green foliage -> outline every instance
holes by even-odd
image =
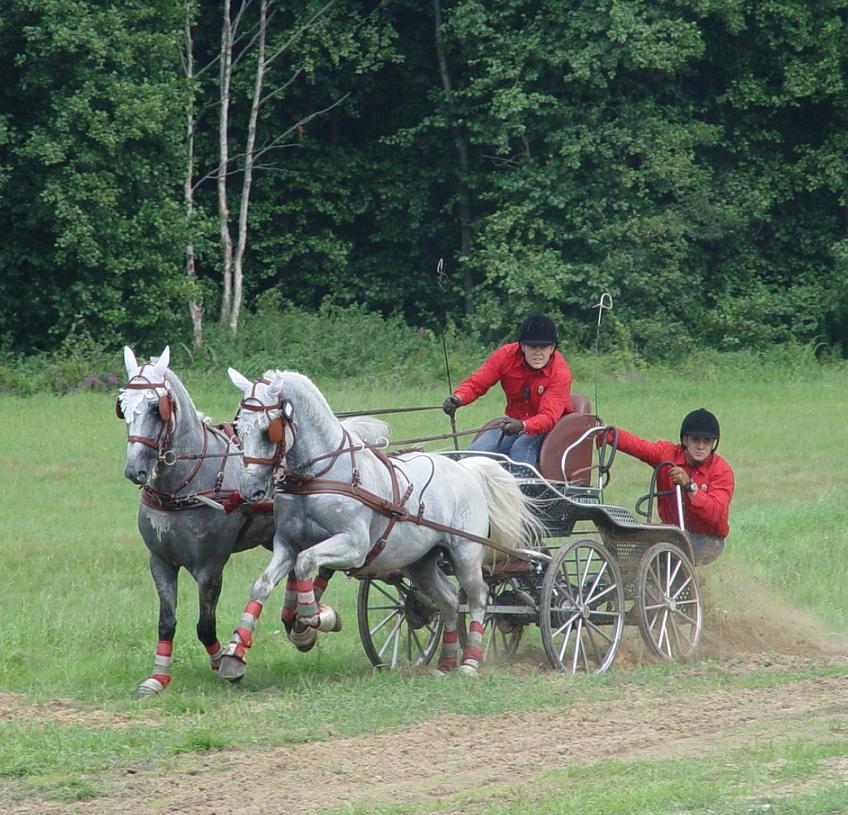
[[[441,3],[444,64],[435,54],[433,5],[402,1],[375,7],[352,0],[336,3],[312,25],[305,25],[325,4],[314,1],[277,8],[269,32],[269,53],[292,41],[270,65],[256,139],[262,153],[254,180],[245,266],[245,308],[262,310],[266,292],[307,311],[358,305],[434,331],[447,321],[490,344],[510,333],[531,308],[554,314],[569,342],[591,348],[591,307],[605,290],[616,302],[615,350],[655,360],[680,360],[697,347],[765,350],[777,343],[806,343],[820,337],[835,353],[844,353],[848,306],[845,179],[848,175],[847,0],[740,0],[577,0],[445,0]],[[183,7],[168,0],[103,5],[89,0],[10,0],[0,22],[0,50],[10,67],[0,92],[0,217],[10,226],[0,250],[1,343],[14,354],[55,349],[75,326],[109,348],[163,334],[189,343],[188,296],[203,301],[207,329],[214,323],[221,285],[216,190],[219,15],[194,4],[195,60],[200,75],[188,90],[182,72]],[[255,61],[249,36],[238,42],[231,105],[229,189],[233,229]],[[187,224],[182,197],[187,90],[199,114],[195,148],[196,210]],[[194,243],[200,280],[190,287],[181,268],[188,235]],[[242,20],[242,33],[255,24],[255,3]],[[444,257],[447,277],[437,283],[434,269]]]
[[[0,144],[0,164],[9,167],[0,201],[0,218],[15,225],[0,247],[0,296],[6,304],[0,330],[21,351],[54,349],[73,327],[82,324],[100,341],[116,343],[121,336],[173,323],[171,304],[185,300],[174,275],[179,269],[181,104],[178,49],[173,26],[181,19],[175,4],[166,1],[95,4],[79,0],[13,0],[4,7],[0,44],[7,68],[0,94],[0,106],[9,115],[5,143]]]
[[[372,381],[430,385],[445,381],[443,340],[429,329],[408,327],[397,315],[387,318],[358,306],[342,307],[326,302],[315,312],[297,308],[281,301],[277,294],[269,293],[261,299],[255,314],[249,314],[235,340],[227,332],[213,333],[203,348],[193,351],[184,350],[195,367],[218,370],[225,366],[234,366],[249,376],[257,376],[269,368],[287,368],[302,371],[318,381]],[[468,369],[481,361],[485,353],[482,347],[459,338],[455,329],[451,328],[446,335],[451,367]]]

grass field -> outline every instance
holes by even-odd
[[[157,603],[143,545],[136,529],[137,489],[123,478],[126,426],[113,418],[114,395],[85,393],[60,397],[0,398],[0,470],[2,474],[0,632],[0,810],[106,812],[122,773],[150,765],[162,777],[176,768],[188,773],[193,761],[222,768],[239,756],[300,745],[306,751],[341,740],[395,735],[458,717],[484,730],[506,715],[519,735],[522,717],[567,716],[589,709],[613,709],[625,699],[661,705],[689,694],[694,705],[721,694],[777,694],[797,683],[848,677],[837,646],[848,629],[845,552],[848,494],[846,407],[848,375],[844,369],[810,367],[787,373],[709,370],[704,378],[664,372],[624,373],[598,383],[601,417],[649,438],[676,438],[682,414],[705,405],[723,422],[720,452],[733,464],[737,481],[727,554],[704,574],[709,605],[705,641],[712,644],[701,660],[685,665],[658,665],[632,643],[624,663],[602,677],[574,678],[549,671],[540,650],[526,652],[516,665],[488,666],[476,683],[455,676],[439,682],[423,672],[398,676],[373,673],[356,636],[353,581],[338,576],[330,589],[347,625],[304,656],[287,645],[271,612],[261,620],[243,684],[229,687],[210,671],[205,654],[195,640],[196,592],[188,574],[181,578],[173,682],[163,696],[139,705],[129,695],[150,670],[156,638]],[[721,731],[699,751],[619,758],[589,741],[581,758],[539,767],[531,785],[502,778],[482,793],[473,777],[463,789],[422,790],[418,798],[387,788],[386,799],[322,797],[330,785],[317,789],[313,811],[546,813],[775,812],[800,813],[846,812],[848,729],[844,704],[790,735],[768,732],[767,720],[779,725],[780,713],[763,717],[763,740],[752,744]],[[336,410],[441,403],[446,390],[319,382]],[[236,556],[227,567],[219,610],[219,636],[226,639],[268,554],[257,550]],[[223,376],[185,379],[199,409],[219,419],[232,417],[239,396]],[[647,488],[649,468],[622,455],[617,460],[606,500],[630,507]],[[435,411],[391,419],[394,439],[449,431],[444,415]],[[478,426],[503,409],[499,393],[457,413],[460,429]],[[165,811],[167,800],[137,801],[125,811]],[[374,773],[391,774],[392,757],[374,758]],[[342,760],[329,777],[344,787],[347,771]],[[594,393],[578,365],[575,389]],[[738,662],[734,649],[759,655]],[[556,744],[569,738],[560,731],[549,736]]]

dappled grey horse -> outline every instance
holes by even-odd
[[[202,502],[205,498],[228,507],[227,499],[236,489],[241,466],[241,449],[230,435],[204,421],[177,376],[168,368],[169,352],[167,346],[156,362],[139,365],[131,348],[123,349],[128,380],[118,395],[117,411],[127,424],[128,436],[125,477],[143,487],[138,515],[138,528],[149,551],[149,566],[159,598],[158,641],[152,674],[137,687],[136,699],[162,692],[170,682],[179,568],[184,567],[197,582],[199,603],[197,635],[207,651],[213,670],[219,667],[223,650],[216,636],[216,607],[221,590],[223,569],[231,554],[263,544],[270,549],[274,525],[270,513],[256,514],[247,506],[227,514]]]
[[[152,674],[137,687],[136,699],[160,693],[170,682],[179,568],[184,567],[197,581],[199,604],[197,635],[209,655],[211,666],[217,671],[223,651],[216,634],[216,607],[221,589],[223,569],[231,554],[261,545],[271,550],[274,527],[269,505],[239,505],[237,488],[241,465],[241,448],[232,434],[211,425],[198,412],[180,379],[169,368],[169,348],[154,362],[139,365],[131,348],[123,349],[128,380],[119,393],[116,410],[127,423],[128,435],[125,477],[143,487],[137,525],[149,551],[149,564],[160,602],[158,631],[159,636]],[[315,641],[315,630],[288,627],[288,638],[302,651],[310,650]],[[370,425],[353,418],[344,424],[355,437],[370,430]],[[316,583],[321,591],[331,572],[325,570]],[[385,434],[385,424],[374,431]]]
[[[540,529],[529,500],[522,494],[515,480],[491,458],[471,457],[458,462],[446,456],[417,452],[389,457],[352,439],[311,380],[297,372],[269,371],[253,383],[231,368],[229,376],[242,393],[238,426],[245,454],[238,489],[247,502],[264,498],[271,472],[279,474],[274,501],[275,530],[271,563],[253,584],[248,602],[222,660],[218,675],[236,681],[246,672],[245,653],[252,643],[257,620],[272,589],[292,570],[284,607],[301,625],[323,629],[332,625],[333,615],[315,596],[313,580],[318,569],[354,570],[365,565],[375,573],[401,570],[434,602],[446,624],[439,669],[451,670],[457,663],[457,592],[437,565],[438,546],[446,552],[468,600],[471,618],[461,669],[472,674],[477,669],[488,592],[481,567],[488,548],[478,541],[488,534],[498,545],[519,546],[524,538],[541,539]]]

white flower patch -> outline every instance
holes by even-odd
[[[239,437],[243,439],[247,433],[267,429],[268,421],[267,411],[252,411],[243,408],[239,415],[236,428]],[[263,419],[266,420],[263,425]]]
[[[127,425],[130,425],[136,416],[142,414],[147,408],[147,404],[149,397],[148,392],[140,390],[121,390],[119,393],[119,400],[122,412]]]
[[[121,390],[118,397],[122,412],[127,425],[130,425],[136,416],[149,409],[150,403],[158,400],[160,396],[168,393],[166,385],[163,381],[160,387],[158,384],[155,389],[152,388],[148,390],[124,389]]]

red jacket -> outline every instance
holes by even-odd
[[[728,517],[730,504],[734,490],[734,478],[732,470],[728,463],[715,453],[711,454],[704,463],[692,467],[687,462],[682,445],[667,441],[650,442],[619,428],[618,449],[653,466],[665,461],[671,461],[685,470],[698,487],[696,492],[682,491],[685,528],[689,532],[712,535],[724,538],[729,534]],[[679,525],[675,492],[657,498],[659,516],[664,523]],[[658,491],[673,490],[674,486],[669,475],[669,467],[664,467],[658,473],[656,487]]]
[[[556,349],[543,369],[533,369],[526,362],[518,341],[503,346],[490,355],[481,367],[455,389],[455,395],[459,397],[463,405],[469,404],[484,394],[499,381],[507,397],[506,415],[524,422],[526,434],[539,435],[549,432],[562,415],[572,411],[570,394],[572,377],[569,367],[561,354]]]

